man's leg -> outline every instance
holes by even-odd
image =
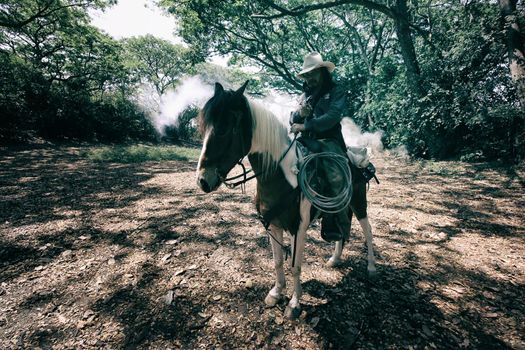
[[[323,213],[322,227],[321,231],[323,239],[330,241],[347,240],[350,232],[350,220],[347,214],[349,208],[343,208],[340,212],[333,214]],[[338,165],[330,160],[323,161],[323,165],[326,181],[329,188],[328,193],[335,195],[341,192],[350,179],[344,179],[344,174]],[[323,151],[330,152],[347,157],[337,142],[329,140],[322,140]]]

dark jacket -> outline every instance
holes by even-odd
[[[305,126],[306,136],[318,139],[334,139],[344,147],[344,141],[341,130],[341,121],[347,111],[346,96],[346,91],[336,84],[325,95],[320,98],[313,108],[313,113],[311,116],[304,118],[301,117],[298,111],[291,113],[290,123],[304,123]],[[304,100],[308,99],[308,93],[305,93],[300,97]]]

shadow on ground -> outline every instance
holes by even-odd
[[[317,230],[311,230],[305,254],[303,312],[299,320],[289,321],[283,317],[286,299],[270,310],[264,307],[263,299],[273,283],[273,265],[268,241],[264,238],[249,194],[226,190],[208,195],[199,194],[193,184],[193,163],[175,161],[121,164],[92,163],[82,158],[80,148],[4,149],[0,154],[0,311],[0,348],[124,348],[128,349],[203,348],[287,348],[384,349],[388,348],[437,349],[481,348],[504,349],[525,347],[525,307],[516,301],[525,299],[524,259],[523,169],[459,163],[400,163],[387,159],[377,162],[382,185],[372,185],[368,194],[378,260],[378,276],[371,281],[366,274],[366,251],[355,219],[352,238],[345,250],[345,263],[335,270],[321,266],[333,247],[320,240]],[[291,279],[288,271],[289,295]]]

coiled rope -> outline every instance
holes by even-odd
[[[336,213],[344,209],[349,205],[352,195],[352,176],[347,157],[331,152],[322,152],[320,153],[313,153],[303,158],[299,165],[298,179],[299,185],[304,195],[312,204],[316,208],[325,213]],[[322,186],[318,179],[323,179],[329,183],[326,177],[333,174],[317,174],[327,162],[332,162],[339,172],[343,179],[342,189],[334,195],[324,193],[320,193],[320,187],[328,188],[331,186]],[[329,188],[327,191],[322,192],[331,192]]]

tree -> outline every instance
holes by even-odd
[[[103,8],[111,4],[116,3],[116,0],[44,0],[37,1],[29,0],[4,0],[0,8],[0,27],[15,29],[19,29],[29,24],[39,20],[46,19],[66,10],[70,9],[79,8],[85,9],[92,8]]]
[[[188,56],[189,52],[184,46],[172,44],[166,40],[157,38],[151,35],[144,36],[127,39],[123,41],[126,53],[126,63],[134,76],[135,80],[141,83],[151,84],[160,98],[169,88],[173,88],[185,73],[187,73],[190,69]]]
[[[365,80],[363,91],[360,91],[361,99],[357,96],[353,96],[353,100],[359,100],[358,105],[353,107],[353,115],[355,119],[361,119],[361,123],[369,127],[374,127],[374,117],[369,108],[372,102],[373,94],[373,87],[379,67],[378,63],[382,60],[385,53],[392,44],[394,34],[395,30],[387,18],[379,13],[365,8],[362,8],[355,11],[346,11],[344,14],[331,10],[344,24],[343,33],[351,39],[349,42],[354,55],[349,56],[354,59],[353,66],[359,66],[364,63],[366,75],[362,78]]]
[[[85,139],[122,140],[139,135],[149,138],[154,130],[148,126],[146,116],[128,100],[128,95],[132,88],[121,55],[122,49],[120,44],[89,24],[90,20],[86,10],[94,7],[99,8],[110,2],[98,1],[23,0],[18,2],[10,1],[0,7],[0,55],[3,68],[0,72],[0,81],[5,84],[0,87],[0,103],[7,116],[1,120],[0,139],[15,140],[30,134],[51,138],[71,137]]]
[[[257,12],[258,4],[247,1],[228,2],[216,0],[181,2],[167,0],[161,2],[179,19],[180,33],[187,42],[197,46],[203,57],[214,54],[228,54],[233,55],[234,59],[243,58],[248,58],[253,64],[266,68],[267,74],[279,77],[276,81],[281,81],[282,88],[295,89],[299,88],[300,84],[294,74],[294,68],[298,68],[298,62],[305,50],[298,39],[303,34],[294,30],[295,26],[293,19],[285,19],[276,25],[267,21],[263,22],[250,15]]]
[[[262,2],[268,5],[271,9],[276,10],[279,14],[269,15],[257,15],[258,18],[275,19],[284,16],[302,16],[309,12],[314,11],[331,8],[338,8],[343,14],[346,8],[342,5],[354,5],[361,6],[374,11],[380,12],[393,19],[395,23],[396,33],[403,59],[405,64],[408,84],[416,97],[421,97],[423,93],[421,82],[419,63],[417,59],[412,37],[411,29],[415,27],[418,31],[426,34],[424,30],[410,23],[410,13],[406,0],[396,0],[395,5],[390,7],[381,3],[368,0],[342,0],[305,5],[300,5],[290,10],[282,6],[278,5],[272,0],[262,0]]]
[[[25,25],[6,27],[0,30],[3,34],[3,38],[0,48],[0,52],[9,53],[22,58],[42,73],[49,85],[56,81],[69,82],[75,81],[75,84],[88,84],[90,89],[96,89],[101,88],[111,75],[118,73],[122,78],[122,64],[118,63],[118,54],[121,50],[118,44],[108,36],[101,33],[89,24],[90,19],[86,11],[91,7],[98,7],[107,2],[99,1],[72,1],[68,2],[52,0],[44,1],[35,1],[25,0],[20,3],[8,3],[7,9],[14,12],[3,15],[12,22],[17,20]],[[28,12],[34,15],[22,14],[18,12]],[[28,18],[22,21],[17,18]]]
[[[499,0],[499,4],[506,35],[506,42],[509,68],[512,80],[515,85],[522,111],[525,110],[525,55],[524,34],[520,31],[519,14],[516,7],[518,0]],[[525,143],[523,139],[525,136],[525,112],[516,117],[512,125],[515,132],[513,143],[516,150],[522,150]]]
[[[516,8],[517,0],[499,0],[499,4],[506,34],[506,40],[508,55],[509,66],[512,79],[516,84],[518,92],[520,93],[523,107],[525,109],[525,53],[524,38],[520,28],[519,17],[519,13]]]
[[[385,133],[386,146],[405,144],[414,155],[443,158],[463,153],[492,157],[511,156],[516,137],[511,131],[522,125],[523,113],[519,106],[518,79],[513,84],[511,75],[503,68],[506,38],[498,25],[499,9],[496,4],[479,0],[460,2],[430,0],[426,2],[399,0],[388,1],[354,0],[314,1],[307,0],[273,1],[269,0],[224,2],[213,0],[186,1],[162,0],[162,4],[176,16],[181,26],[180,33],[188,43],[197,43],[203,57],[212,54],[233,54],[233,62],[249,62],[263,68],[263,81],[270,82],[273,87],[297,92],[300,82],[293,73],[299,70],[303,55],[312,50],[321,51],[325,58],[334,62],[338,68],[336,73],[349,92],[350,107],[348,113],[362,126],[381,128]],[[511,16],[518,25],[521,20]]]

